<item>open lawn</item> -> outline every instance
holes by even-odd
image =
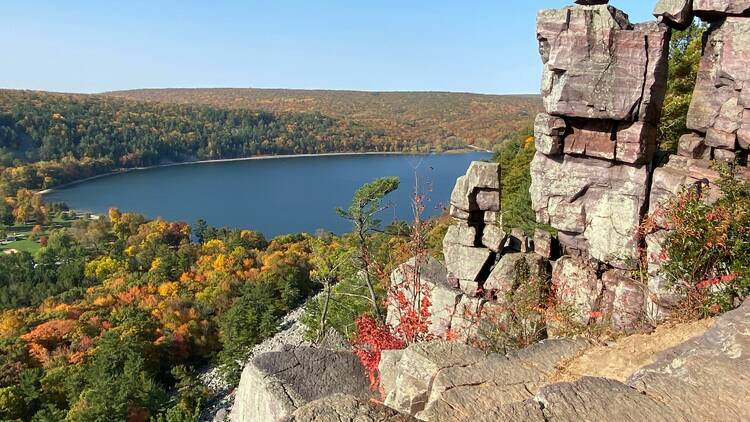
[[[34,254],[41,248],[37,241],[29,240],[28,237],[34,226],[33,224],[16,224],[5,228],[8,235],[17,234],[23,236],[23,239],[0,245],[0,251],[14,249],[20,252],[25,251]],[[74,220],[67,220],[58,218],[54,218],[51,225],[44,226],[40,236],[48,236],[50,229],[62,227],[70,227],[70,226]]]

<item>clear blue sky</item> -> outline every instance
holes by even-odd
[[[345,89],[387,91],[394,90],[428,90],[491,93],[538,93],[541,68],[535,37],[535,16],[538,9],[564,6],[573,2],[557,0],[298,0],[174,1],[170,0],[82,1],[5,0],[0,11],[0,36],[3,46],[0,56],[0,87],[71,92],[97,92],[121,89],[166,87],[237,87]],[[649,20],[655,0],[619,0],[610,2],[629,13],[633,22]]]

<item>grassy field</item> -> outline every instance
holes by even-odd
[[[37,241],[28,239],[33,229],[34,225],[28,224],[16,224],[6,228],[5,231],[10,235],[15,233],[25,237],[21,240],[14,241],[7,244],[0,245],[0,251],[12,249],[22,252],[24,251],[33,254],[37,252],[41,246]],[[70,227],[70,226],[74,220],[55,218],[52,221],[51,225],[43,226],[40,236],[48,236],[50,231],[55,228],[64,227]]]

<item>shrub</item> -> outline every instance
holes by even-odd
[[[668,229],[663,246],[665,252],[661,258],[660,272],[683,299],[681,308],[686,318],[712,315],[735,308],[750,292],[750,182],[736,179],[728,168],[724,168],[717,184],[721,191],[721,197],[711,204],[695,187],[685,188],[681,193],[661,206],[644,224],[653,224],[654,217],[663,219],[663,226]]]
[[[388,326],[378,322],[371,316],[366,314],[359,317],[355,322],[357,331],[356,336],[352,342],[355,353],[358,357],[367,371],[370,378],[370,383],[374,387],[379,384],[379,378],[378,366],[380,362],[381,354],[382,350],[393,350],[405,348],[405,342],[400,339],[393,334]]]
[[[478,316],[476,333],[470,337],[470,341],[473,345],[485,351],[496,352],[504,354],[517,349],[523,348],[546,337],[546,314],[552,299],[549,291],[550,273],[543,267],[538,273],[533,273],[525,259],[519,259],[514,266],[514,277],[511,289],[502,297],[498,297],[497,304],[488,303],[483,307]]]

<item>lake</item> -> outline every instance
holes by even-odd
[[[202,163],[137,170],[87,181],[45,194],[45,202],[66,202],[72,209],[104,215],[111,206],[127,212],[138,212],[150,218],[159,217],[193,223],[201,217],[211,225],[258,230],[269,238],[280,234],[302,232],[314,233],[319,228],[339,234],[351,230],[350,223],[335,215],[336,207],[347,208],[355,191],[363,184],[383,176],[397,176],[401,178],[401,187],[386,198],[394,207],[383,212],[381,218],[385,224],[396,219],[412,220],[410,200],[415,182],[415,173],[428,199],[424,215],[438,215],[448,203],[456,178],[464,174],[471,161],[489,159],[492,154],[481,152],[458,154],[398,155],[383,154],[293,157],[253,160]]]

